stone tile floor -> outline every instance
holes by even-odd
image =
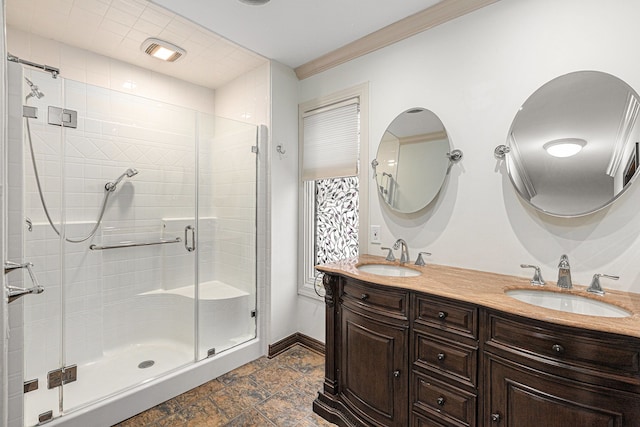
[[[159,427],[163,426],[194,427],[224,426],[229,427],[247,427],[251,426],[268,427],[278,426],[289,427],[324,427],[333,425],[312,412],[312,403],[322,386],[324,377],[324,357],[305,347],[297,345],[271,359],[261,357],[226,374],[122,422],[113,427]]]

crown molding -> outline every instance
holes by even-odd
[[[301,80],[382,48],[434,27],[491,4],[500,0],[443,0],[443,1],[374,32],[344,46],[299,66],[294,70],[297,76]]]

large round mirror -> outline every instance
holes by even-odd
[[[438,193],[445,179],[450,163],[450,147],[447,133],[441,121],[433,112],[422,108],[415,108],[403,112],[393,120],[386,130],[379,145],[376,158],[373,162],[376,182],[381,199],[393,210],[403,213],[411,213],[419,211],[430,203]]]
[[[506,160],[509,177],[520,196],[538,210],[555,216],[570,217],[585,215],[599,210],[609,205],[627,189],[635,177],[638,166],[638,143],[640,139],[640,128],[637,121],[640,104],[638,95],[629,85],[617,78],[605,73],[593,71],[580,71],[559,77],[545,84],[528,98],[516,115],[508,135]]]

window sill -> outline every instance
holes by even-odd
[[[324,303],[324,297],[320,297],[315,291],[313,285],[309,284],[304,284],[304,285],[298,288],[298,295],[310,298],[311,299]]]

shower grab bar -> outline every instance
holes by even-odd
[[[176,237],[174,240],[170,240],[162,239],[158,241],[148,242],[123,242],[111,245],[99,245],[93,244],[88,247],[92,250],[106,250],[111,249],[131,247],[144,246],[149,246],[166,244],[179,243],[183,241],[180,237]]]

